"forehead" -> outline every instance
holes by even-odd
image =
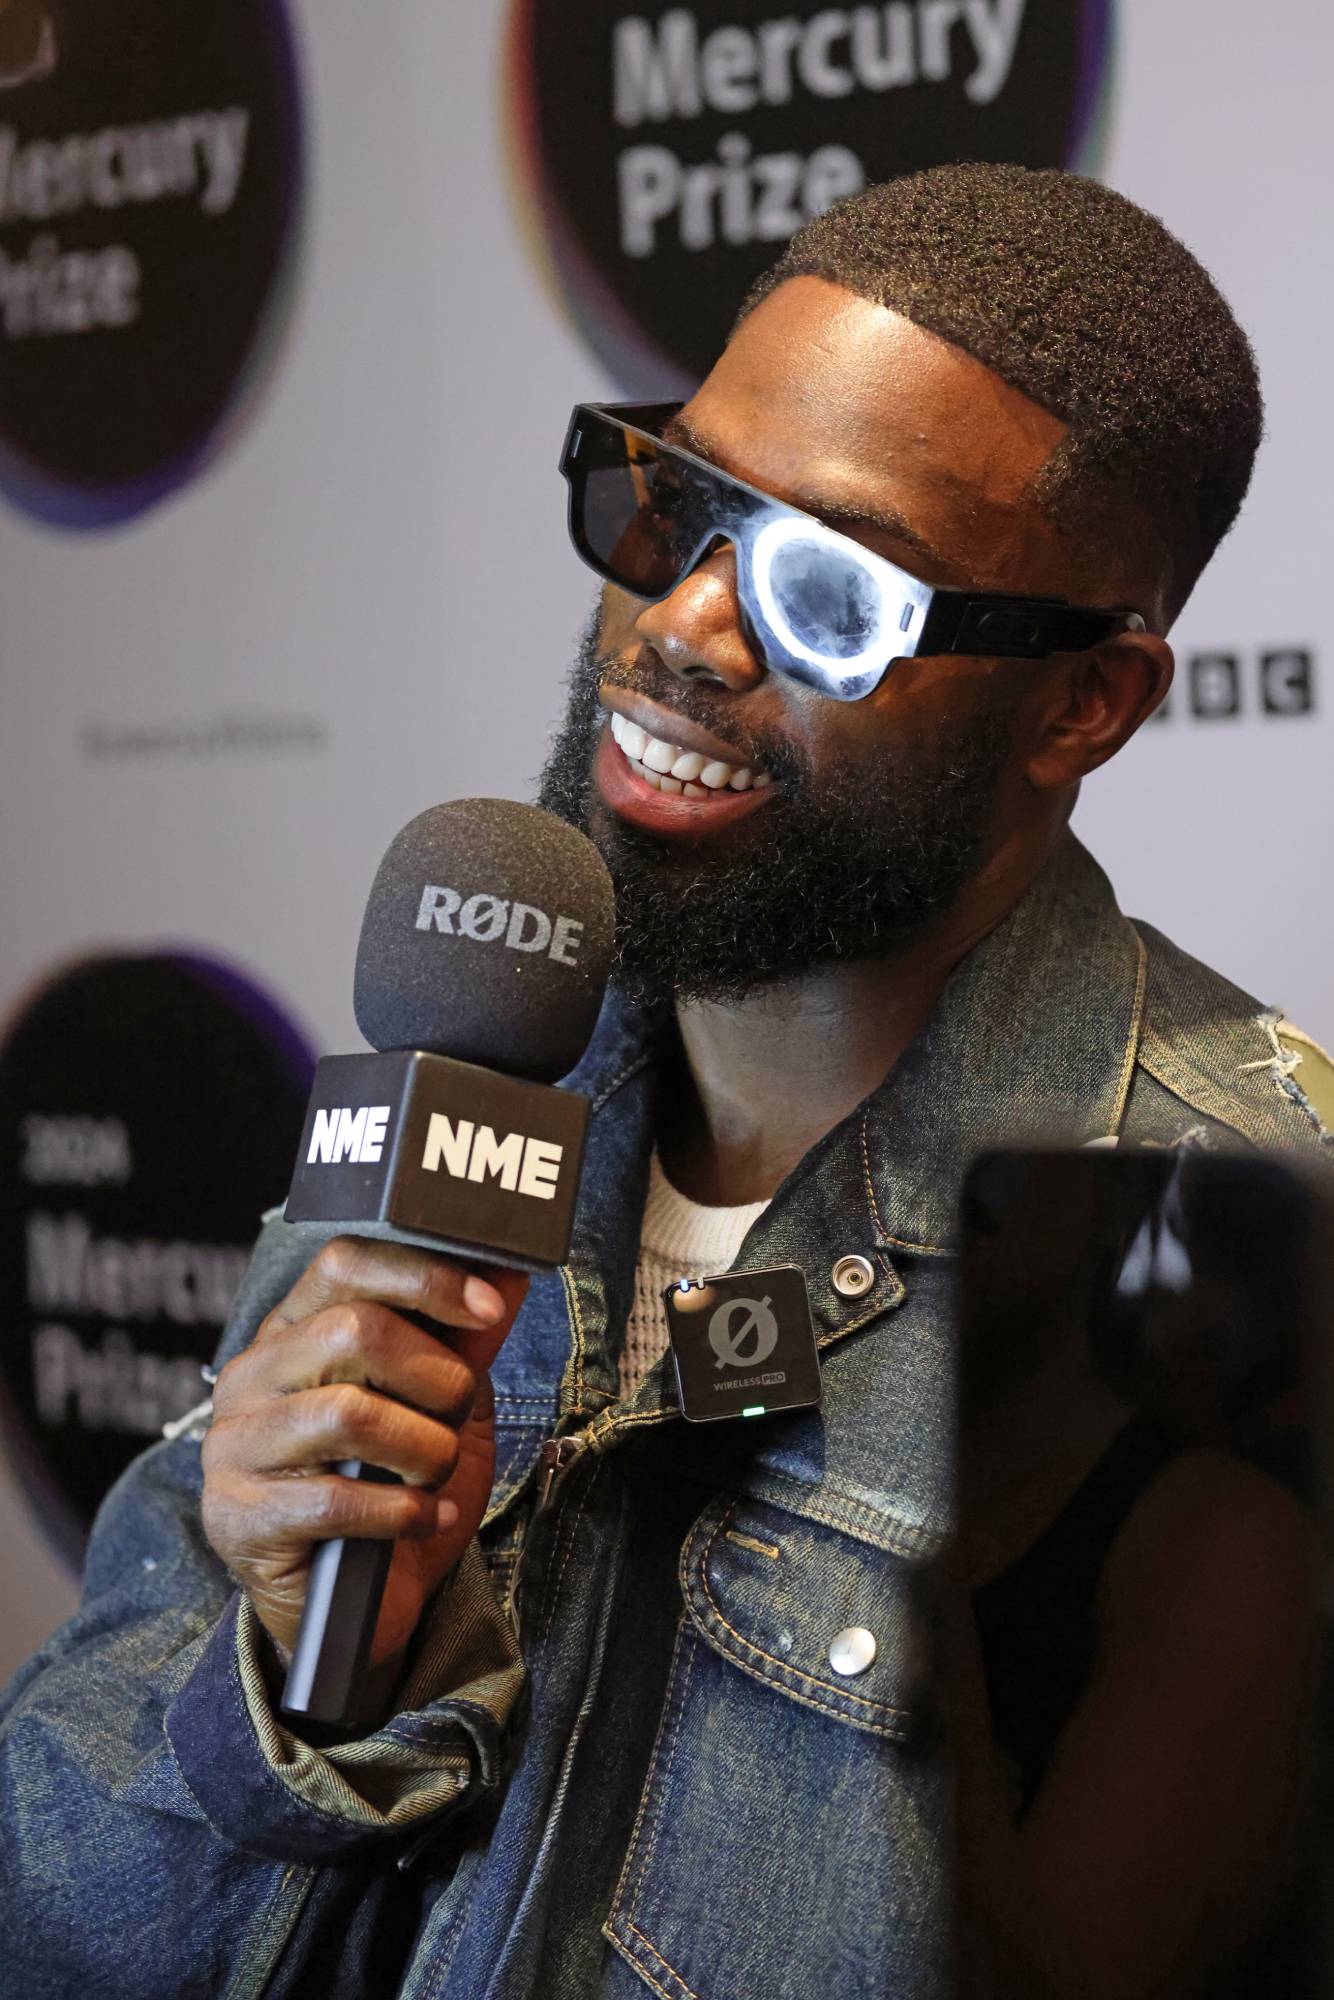
[[[730,471],[781,497],[839,515],[897,513],[958,572],[939,581],[971,580],[988,587],[1054,588],[1064,560],[1054,532],[1028,494],[1029,484],[1064,436],[1066,426],[961,350],[896,313],[822,279],[800,276],[777,287],[745,320],[686,410],[692,426]]]

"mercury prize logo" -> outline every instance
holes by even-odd
[[[270,996],[234,968],[195,954],[94,957],[58,968],[41,988],[22,997],[0,1040],[0,1448],[12,1460],[46,1531],[75,1561],[98,1504],[131,1459],[202,1398],[200,1364],[210,1359],[249,1261],[260,1211],[283,1194],[301,1130],[313,1061],[303,1037]]]
[[[110,525],[141,513],[198,471],[230,433],[257,381],[290,266],[302,175],[302,132],[292,39],[281,0],[116,0],[0,0],[0,490],[41,521],[80,529]]]
[[[817,0],[694,0],[694,4],[647,7],[622,0],[512,0],[506,88],[519,176],[539,255],[563,301],[598,355],[627,389],[689,392],[716,358],[744,293],[801,223],[870,183],[956,159],[1096,169],[1110,94],[1113,0],[902,0],[831,8]]]
[[[715,1367],[752,1368],[767,1360],[777,1344],[779,1332],[769,1295],[759,1300],[742,1297],[729,1298],[712,1313],[708,1329],[708,1338],[716,1357]],[[754,1346],[743,1352],[743,1344],[753,1336]]]

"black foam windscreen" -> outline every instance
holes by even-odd
[[[587,837],[539,808],[505,800],[467,799],[431,807],[403,828],[384,855],[368,900],[357,957],[354,1004],[358,1025],[371,1046],[381,1051],[411,1049],[447,1056],[520,1077],[551,1082],[572,1070],[590,1040],[612,959],[615,896],[605,864]]]

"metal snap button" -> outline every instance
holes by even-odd
[[[839,1632],[831,1642],[828,1655],[830,1666],[841,1675],[850,1677],[862,1673],[873,1663],[877,1652],[876,1640],[872,1632],[866,1627],[849,1627]]]
[[[838,1259],[832,1269],[832,1282],[837,1292],[846,1297],[858,1297],[866,1293],[875,1282],[875,1270],[870,1261],[862,1255],[848,1255]]]

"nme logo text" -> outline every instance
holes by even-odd
[[[489,1125],[474,1126],[473,1122],[462,1118],[456,1124],[441,1113],[431,1113],[421,1167],[429,1172],[443,1170],[453,1177],[479,1183],[488,1177],[498,1178],[501,1188],[548,1201],[554,1197],[564,1148],[559,1144],[512,1132],[500,1139]]]
[[[315,1114],[310,1144],[306,1158],[308,1164],[317,1163],[335,1164],[346,1160],[355,1163],[375,1163],[381,1159],[391,1105],[370,1107],[318,1109]]]

